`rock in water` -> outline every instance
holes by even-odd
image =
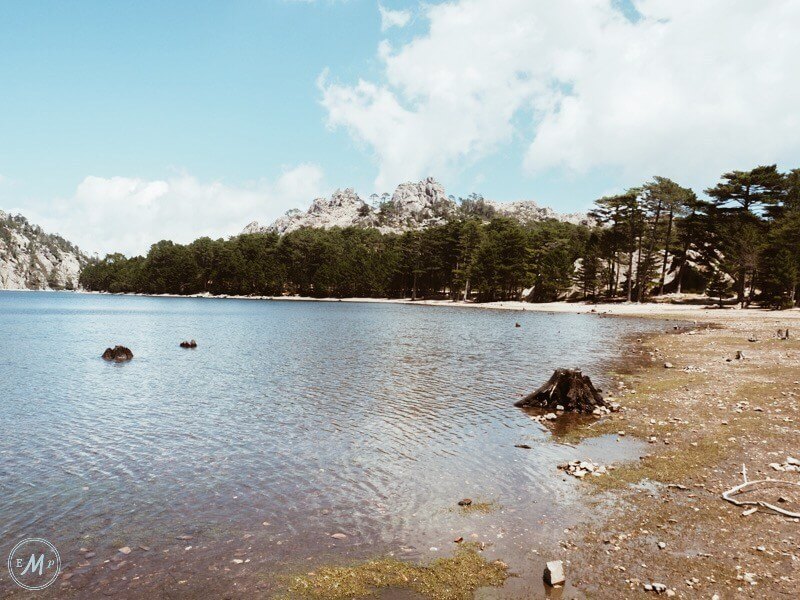
[[[122,362],[130,361],[133,357],[132,351],[126,347],[117,345],[113,348],[108,348],[103,352],[102,358],[107,361]]]
[[[546,567],[543,575],[545,583],[551,586],[560,585],[564,584],[565,578],[563,563],[562,561],[550,561],[546,563]]]
[[[182,348],[191,349],[197,348],[197,343],[196,341],[192,339],[191,341],[184,341],[180,343],[180,347]]]
[[[563,369],[557,369],[547,383],[515,404],[515,406],[523,408],[546,408],[551,410],[560,405],[567,411],[586,413],[590,413],[600,406],[606,406],[599,390],[594,387],[588,376],[583,376],[581,370]]]

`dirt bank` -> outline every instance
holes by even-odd
[[[667,587],[662,595],[679,598],[796,598],[800,576],[800,522],[765,510],[743,515],[746,510],[723,501],[720,494],[742,481],[743,463],[751,480],[770,477],[800,482],[800,472],[778,472],[769,466],[800,454],[800,332],[794,329],[798,313],[764,313],[744,311],[704,311],[704,321],[714,323],[714,328],[701,327],[688,333],[653,335],[638,342],[650,364],[620,378],[615,395],[626,409],[589,428],[570,433],[576,438],[612,432],[649,440],[648,454],[641,460],[584,482],[591,499],[611,508],[608,516],[597,523],[576,527],[561,541],[570,583],[563,597],[633,598],[656,594],[643,586],[657,582]],[[800,510],[800,493],[784,489],[758,495],[763,499],[795,511]],[[777,339],[777,328],[790,328],[790,340]],[[737,351],[746,358],[736,360]]]

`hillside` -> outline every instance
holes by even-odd
[[[22,215],[12,215],[0,211],[0,289],[73,289],[78,286],[78,280],[81,269],[89,260],[78,248],[58,235],[45,233],[41,228],[28,222]]]
[[[539,207],[534,201],[496,202],[477,197],[458,203],[446,195],[444,188],[432,177],[416,183],[404,183],[399,185],[391,197],[386,196],[372,207],[350,188],[335,191],[330,198],[316,198],[306,212],[296,210],[290,211],[266,227],[255,221],[246,226],[243,233],[259,233],[272,232],[284,234],[303,228],[360,227],[377,229],[384,233],[400,233],[442,224],[449,218],[460,214],[485,217],[502,216],[513,218],[524,224],[552,219],[575,224],[590,224],[590,219],[584,214],[558,214],[551,209]]]

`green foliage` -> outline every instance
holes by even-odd
[[[730,296],[732,289],[731,285],[725,274],[721,270],[717,270],[712,277],[707,288],[707,294],[712,298],[717,298],[721,307],[725,299]]]
[[[493,206],[476,193],[459,201],[457,210],[434,211],[444,224],[398,234],[383,234],[372,228],[301,229],[282,236],[271,234],[241,235],[224,241],[201,238],[185,246],[162,240],[152,246],[146,257],[129,258],[114,253],[85,267],[79,283],[90,290],[179,294],[298,295],[317,297],[391,297],[473,299],[481,301],[523,299],[541,303],[565,298],[647,300],[651,295],[704,286],[713,297],[727,297],[732,280],[739,301],[745,304],[755,299],[780,308],[796,304],[800,282],[800,169],[782,175],[774,165],[726,173],[715,187],[706,190],[712,201],[699,200],[693,191],[661,176],[617,195],[600,198],[591,214],[598,224],[591,228],[551,220],[527,224],[497,216]],[[372,197],[381,223],[395,217],[393,202],[387,195]],[[27,224],[11,220],[16,228]]]
[[[553,222],[537,223],[525,227],[510,219],[495,219],[487,223],[474,219],[464,219],[398,235],[365,228],[301,229],[285,235],[249,233],[226,240],[199,239],[185,247],[165,240],[153,245],[146,257],[127,258],[115,253],[84,268],[80,282],[86,289],[114,292],[139,292],[161,294],[195,294],[278,295],[285,293],[316,297],[443,297],[455,299],[474,294],[481,299],[519,299],[523,288],[533,285],[538,299],[555,299],[571,286],[572,264],[580,255],[589,231],[585,227]]]

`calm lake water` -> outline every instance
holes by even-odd
[[[580,366],[603,386],[605,368],[619,353],[624,335],[664,325],[627,319],[401,305],[123,297],[60,293],[0,293],[0,549],[4,554],[23,537],[45,537],[58,547],[70,579],[48,590],[93,598],[100,588],[129,597],[177,590],[188,596],[212,589],[268,592],[274,588],[273,574],[388,553],[420,561],[451,553],[455,536],[484,541],[516,571],[541,570],[543,558],[532,552],[542,538],[557,539],[570,513],[580,511],[575,480],[566,481],[554,466],[567,459],[597,456],[606,462],[639,452],[611,438],[576,449],[561,443],[512,403],[545,381],[557,366]],[[463,497],[496,502],[490,515],[463,515],[454,504]],[[101,361],[103,349],[118,343],[130,347],[136,358],[126,365]],[[197,350],[181,350],[179,341],[195,338]],[[123,561],[116,550],[125,544],[134,550]],[[3,568],[0,591],[13,589]],[[338,531],[348,535],[344,541],[329,537]],[[82,547],[97,554],[88,560]],[[522,442],[533,450],[514,448]]]

